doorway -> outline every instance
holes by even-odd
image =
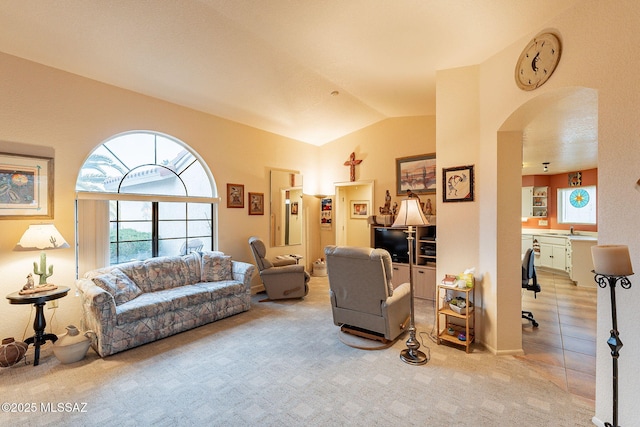
[[[353,246],[368,247],[371,245],[368,218],[373,213],[374,199],[374,185],[373,181],[354,181],[356,182],[338,183],[335,184],[335,199],[334,203],[335,215],[334,221],[335,225],[336,246]],[[361,209],[366,206],[366,212]]]
[[[522,321],[522,347],[525,353],[522,358],[539,371],[572,393],[591,399],[595,397],[595,379],[596,295],[593,288],[575,286],[567,273],[535,266],[542,292],[535,299],[531,292],[525,292],[522,299],[523,309],[531,310],[540,324],[540,328],[533,328],[529,322]],[[522,176],[539,175],[566,175],[570,173],[597,168],[597,150],[598,96],[597,91],[589,88],[572,87],[551,91],[530,100],[518,108],[504,123],[498,135],[499,140],[507,141],[509,136],[500,133],[518,132],[522,153]],[[548,214],[541,220],[523,222],[521,228],[540,228],[550,224],[548,229],[541,228],[539,233],[563,231],[555,218],[555,203],[547,203]],[[513,138],[512,143],[518,143],[518,138]],[[508,175],[515,180],[516,176]]]

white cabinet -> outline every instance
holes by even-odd
[[[522,217],[547,217],[548,207],[548,187],[522,187]]]
[[[522,187],[522,217],[533,217],[533,187]]]
[[[531,235],[523,234],[522,237],[521,252],[521,254],[523,257],[527,250],[533,247],[533,236]]]
[[[539,256],[536,256],[537,260],[536,266],[545,267],[563,271],[567,271],[567,249],[568,239],[564,237],[547,236],[541,235],[536,235],[535,238],[538,241],[540,249]]]

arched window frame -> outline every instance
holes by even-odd
[[[169,135],[151,131],[129,131],[112,136],[97,146],[87,158],[79,172],[76,187],[76,223],[78,268],[85,271],[89,269],[130,260],[111,256],[114,248],[119,248],[120,238],[113,241],[114,230],[121,230],[120,207],[129,203],[143,203],[152,212],[151,221],[151,256],[178,254],[194,249],[217,250],[217,207],[220,201],[213,176],[203,159],[185,143]],[[181,237],[174,236],[165,238],[161,237],[162,211],[169,211],[169,207],[180,209],[180,203],[185,203],[185,235]],[[210,205],[210,216],[207,221],[210,229],[210,241],[205,240],[202,245],[194,245],[188,231],[189,212],[206,211]],[[206,222],[201,214],[198,219],[193,219],[193,224]],[[138,136],[143,144],[132,144]],[[173,219],[173,224],[180,224],[180,219]],[[134,153],[138,147],[139,155]],[[91,226],[91,218],[95,223]]]

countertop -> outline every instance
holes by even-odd
[[[598,242],[597,233],[593,232],[579,232],[572,234],[565,230],[561,231],[544,231],[537,229],[522,229],[522,235],[535,235],[555,237],[562,237],[567,238],[571,240],[582,241],[593,241]]]

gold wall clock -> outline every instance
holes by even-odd
[[[539,35],[532,39],[523,50],[516,64],[515,71],[515,80],[518,86],[524,90],[533,90],[544,84],[550,77],[556,68],[559,62],[561,54],[561,46],[560,39],[555,34],[547,32]]]

